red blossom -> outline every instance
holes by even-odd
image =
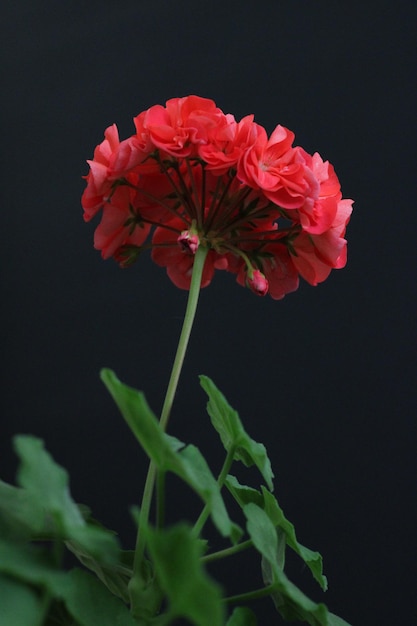
[[[352,200],[342,199],[339,181],[332,166],[317,153],[311,155],[301,148],[293,146],[294,134],[279,124],[269,136],[250,114],[237,122],[233,115],[223,113],[212,100],[195,96],[170,99],[165,106],[156,105],[134,117],[135,133],[120,143],[116,125],[107,128],[103,142],[95,149],[82,198],[85,221],[91,220],[101,209],[101,220],[96,228],[94,244],[104,258],[114,257],[123,267],[130,265],[144,248],[151,248],[153,261],[164,268],[174,284],[182,289],[189,289],[196,249],[199,245],[208,248],[202,281],[203,287],[210,283],[216,270],[226,270],[236,275],[236,281],[259,295],[269,294],[277,300],[298,288],[300,275],[313,286],[323,281],[333,269],[342,268],[346,262],[345,230],[352,210]]]

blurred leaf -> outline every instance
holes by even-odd
[[[350,624],[341,618],[337,616],[332,613],[328,613],[328,626],[350,626]]]
[[[122,562],[113,563],[111,566],[107,566],[91,556],[88,552],[84,552],[78,545],[71,542],[65,542],[68,548],[86,568],[94,572],[97,576],[113,594],[123,600],[124,602],[129,603],[128,585],[132,575],[132,567],[127,565]],[[123,558],[121,552],[120,556]]]
[[[256,442],[247,434],[242,424],[238,414],[228,403],[226,399],[211,380],[211,379],[205,376],[200,376],[200,383],[207,394],[209,398],[207,409],[214,427],[218,432],[224,447],[227,451],[234,450],[234,458],[241,461],[248,467],[256,464],[270,490],[273,491],[273,473],[271,468],[271,464],[264,445]]]
[[[126,605],[107,590],[105,586],[95,577],[88,573],[79,569],[75,569],[65,574],[65,579],[61,579],[55,587],[55,591],[63,600],[70,614],[83,626],[138,626],[137,622],[132,618]]]
[[[15,542],[8,540],[0,539],[0,572],[11,576],[22,581],[47,588],[53,593],[55,584],[61,578],[65,575],[64,572],[57,570],[53,562],[49,551],[43,548],[26,543]]]
[[[44,612],[44,608],[42,599],[37,591],[17,580],[4,576],[0,575],[0,624],[3,626],[40,626]]]
[[[149,407],[143,394],[123,384],[111,370],[105,369],[101,371],[101,377],[115,401],[127,423],[137,439],[147,454],[153,461],[159,470],[166,472],[170,470],[191,486],[209,507],[213,521],[220,533],[236,542],[240,536],[240,529],[230,520],[221,495],[219,487],[204,458],[196,447],[191,445],[184,447],[180,450],[180,442],[176,439],[163,432],[157,419]]]
[[[210,579],[203,567],[200,560],[202,553],[200,541],[193,536],[191,528],[184,524],[179,524],[171,529],[159,530],[146,529],[149,549],[159,583],[169,599],[169,615],[186,618],[197,626],[211,626],[224,624],[224,608],[220,589],[216,583]]]
[[[233,612],[233,613],[227,622],[225,626],[257,626],[257,622],[256,617],[252,610],[246,607],[236,607]]]
[[[285,534],[287,544],[299,555],[306,564],[312,573],[315,579],[320,585],[323,590],[327,591],[327,579],[322,573],[322,558],[319,552],[313,551],[302,545],[297,540],[295,530],[293,524],[287,520],[282,510],[273,494],[262,488],[264,500],[264,510],[275,526],[281,529]]]
[[[0,482],[0,536],[3,538],[18,539],[16,538],[29,539],[34,536],[41,535],[43,530],[45,530],[45,513],[41,504],[24,489],[18,488],[1,481]]]

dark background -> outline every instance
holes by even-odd
[[[130,270],[120,270],[113,261],[103,262],[92,246],[94,224],[84,224],[79,199],[85,184],[81,178],[106,126],[116,121],[123,139],[133,132],[132,117],[153,104],[193,93],[210,98],[238,118],[250,113],[271,132],[278,122],[295,131],[297,143],[334,163],[345,196],[355,199],[353,218],[348,228],[349,258],[347,267],[316,288],[304,285],[280,302],[258,297],[236,285],[232,275],[219,273],[203,293],[172,417],[171,431],[184,440],[196,443],[208,456],[214,471],[220,467],[221,451],[204,411],[205,399],[196,375],[209,374],[239,411],[251,436],[266,443],[276,473],[276,492],[302,543],[322,552],[330,587],[324,599],[298,562],[290,563],[290,573],[302,588],[356,626],[416,624],[416,360],[416,252],[416,6],[414,2],[231,2],[214,0],[47,2],[35,0],[2,4],[2,284],[2,402],[0,468],[2,478],[13,481],[15,466],[10,437],[20,431],[42,436],[56,459],[70,471],[73,498],[90,504],[97,519],[120,531],[124,547],[131,547],[135,534],[128,507],[139,502],[147,463],[99,379],[100,367],[112,367],[123,381],[144,390],[154,411],[160,411],[187,297],[145,256]],[[258,562],[237,559],[229,562],[225,576],[234,591],[259,586]],[[196,514],[201,505],[173,481],[179,504],[170,499],[169,516],[174,521],[182,507]],[[261,626],[281,623],[268,599],[257,606]]]

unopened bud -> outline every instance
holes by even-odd
[[[186,230],[182,231],[177,240],[178,243],[181,247],[183,251],[188,253],[194,256],[199,246],[199,238],[197,234],[190,233],[190,231]]]
[[[269,288],[269,284],[266,278],[263,273],[258,270],[253,270],[250,276],[248,274],[248,280],[247,278],[248,285],[253,292],[257,295],[261,296],[265,296],[268,292]]]

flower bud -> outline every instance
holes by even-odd
[[[184,252],[186,252],[194,256],[199,246],[199,239],[198,235],[187,230],[182,231],[177,240],[178,243]]]
[[[252,275],[248,275],[247,283],[253,293],[260,296],[264,296],[268,293],[269,285],[268,281],[262,272],[258,270],[253,270],[251,274]]]

